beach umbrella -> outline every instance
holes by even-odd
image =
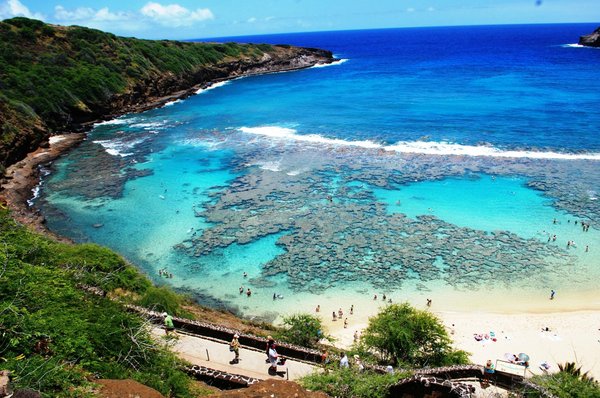
[[[529,361],[530,358],[529,355],[528,355],[524,353],[519,353],[518,356],[519,360],[523,362],[525,362]]]

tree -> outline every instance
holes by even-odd
[[[317,344],[319,340],[326,337],[323,332],[320,318],[314,316],[309,314],[295,314],[284,318],[283,319],[284,329],[281,333],[281,338],[289,343],[307,347],[313,347]]]
[[[465,351],[455,350],[451,347],[452,342],[440,320],[429,312],[418,310],[405,303],[391,305],[382,310],[378,315],[370,319],[367,329],[363,332],[360,342],[367,350],[377,352],[383,361],[394,364],[402,363],[415,366],[441,366],[468,362],[468,355]]]

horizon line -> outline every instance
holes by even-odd
[[[317,33],[340,32],[374,31],[381,30],[419,29],[436,28],[448,28],[471,27],[483,27],[506,26],[519,26],[542,25],[596,25],[600,27],[600,22],[539,22],[537,23],[508,23],[486,24],[468,24],[446,25],[435,25],[386,27],[376,28],[341,29],[326,30],[304,31],[283,32],[252,34],[245,34],[225,36],[202,37],[186,39],[178,39],[184,41],[188,41],[195,40],[231,38],[282,35],[308,34]],[[171,39],[163,39],[167,41]]]

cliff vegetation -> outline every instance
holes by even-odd
[[[248,74],[305,67],[318,62],[331,62],[331,53],[320,50],[262,44],[214,43],[195,43],[163,40],[155,41],[120,37],[97,30],[76,26],[65,27],[46,24],[41,21],[18,17],[0,22],[0,164],[5,167],[23,158],[26,153],[37,148],[53,132],[82,128],[82,124],[110,116],[152,107],[160,97],[172,95],[186,95],[192,87],[215,80]]]

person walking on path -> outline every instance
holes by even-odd
[[[275,342],[274,344],[274,342],[269,346],[268,350],[268,354],[269,358],[270,366],[268,370],[269,374],[276,374],[277,370],[278,352],[277,354]]]
[[[172,318],[172,316],[165,312],[163,314],[164,318],[164,322],[165,332],[166,335],[169,335],[170,332],[174,332],[174,326]]]
[[[239,340],[239,336],[238,334],[234,334],[233,338],[230,344],[230,351],[234,352],[235,356],[233,360],[229,362],[231,363],[229,364],[235,364],[239,363],[239,352],[240,344],[238,338]]]
[[[550,296],[550,300],[553,300],[555,296],[556,293],[555,290],[552,289],[551,292]]]
[[[268,363],[270,363],[269,350],[270,348],[275,342],[272,336],[269,335],[267,338],[267,342],[265,351],[267,358],[265,362]]]

